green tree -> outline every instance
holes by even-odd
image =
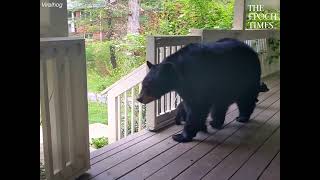
[[[214,0],[164,0],[163,7],[160,17],[160,34],[178,35],[184,35],[188,33],[190,29],[194,28],[203,29],[231,29],[232,25],[233,15],[233,7],[234,1],[232,0],[228,1]]]

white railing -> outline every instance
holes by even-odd
[[[193,35],[188,35],[186,36],[152,36],[148,37],[147,52],[147,60],[154,64],[159,64],[169,55],[173,54],[181,48],[191,43],[201,43],[201,36]],[[175,114],[175,110],[177,106],[181,101],[181,99],[176,92],[169,92],[160,98],[160,99],[147,104],[147,109],[146,113],[147,121],[147,129],[154,131],[173,123],[172,119]]]
[[[146,125],[145,120],[145,105],[142,104],[136,101],[137,96],[141,89],[141,83],[146,74],[147,71],[145,63],[143,65],[136,69],[134,71],[122,78],[101,94],[107,94],[108,110],[108,125],[109,135],[108,139],[110,143],[125,137],[130,134],[137,132],[145,128]]]
[[[135,100],[137,95],[141,88],[141,83],[148,70],[144,64],[134,71],[114,84],[102,93],[107,93],[108,103],[108,120],[111,138],[109,142],[113,142],[135,132],[139,131],[145,127],[149,130],[157,130],[174,122],[173,119],[177,105],[181,102],[181,98],[174,92],[170,92],[163,96],[159,100],[149,103],[145,107]],[[147,60],[155,64],[162,62],[166,57],[174,53],[184,46],[190,43],[215,41],[222,38],[236,38],[243,41],[255,49],[259,55],[262,67],[262,76],[266,76],[274,72],[279,71],[279,62],[268,64],[266,61],[268,54],[271,51],[267,43],[267,39],[272,37],[279,38],[279,31],[269,30],[191,30],[191,35],[183,36],[152,36],[148,37],[147,46]]]
[[[69,38],[65,38],[40,38],[40,110],[43,132],[43,139],[44,155],[46,174],[48,180],[65,180],[74,178],[80,175],[90,168],[89,158],[88,115],[87,104],[87,93],[85,51],[85,43],[83,39]]]

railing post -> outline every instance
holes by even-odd
[[[119,107],[117,104],[118,102],[115,96],[112,95],[112,91],[109,91],[107,95],[108,109],[108,142],[109,144],[114,142],[118,140],[119,139],[118,134],[118,123],[116,122],[120,121],[120,117],[117,117],[118,111],[121,110],[117,108]],[[116,97],[118,98],[120,98],[120,96]]]
[[[65,37],[67,38],[40,38],[40,96],[41,114],[43,126],[44,157],[47,179],[60,179],[62,180],[75,178],[86,171],[90,168],[89,145],[87,98],[86,65],[84,40],[82,39]]]
[[[154,101],[152,102],[147,104],[146,107],[146,128],[149,130],[155,130],[156,125],[155,122],[156,113],[155,108],[156,108],[155,104],[156,102]],[[153,64],[157,63],[156,62],[156,53],[155,38],[154,36],[151,36],[147,37],[147,48],[146,55],[147,61],[151,62]],[[147,67],[146,71],[147,74],[149,70]]]

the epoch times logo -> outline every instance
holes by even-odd
[[[270,29],[274,28],[274,23],[275,21],[279,21],[280,19],[279,15],[276,13],[264,13],[264,6],[262,5],[248,5],[249,11],[248,17],[250,22],[249,21],[249,25],[250,29]]]
[[[63,3],[48,2],[40,2],[40,7],[47,8],[62,8],[63,7]]]

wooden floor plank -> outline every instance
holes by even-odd
[[[169,138],[160,143],[146,150],[114,167],[100,174],[92,179],[95,180],[116,179],[127,173],[157,156],[163,152],[173,147],[175,148],[178,143],[171,138]],[[181,148],[187,149],[193,146],[200,141],[209,136],[209,134],[202,133],[198,133],[200,134],[197,134],[196,140],[190,143],[182,143],[184,147],[178,146]],[[129,177],[130,180],[136,179],[140,178]],[[158,166],[157,164],[156,167]]]
[[[278,132],[278,133],[275,134],[258,149],[257,152],[252,155],[247,162],[245,162],[241,168],[229,179],[232,180],[256,180],[259,176],[272,160],[280,150],[280,128]]]
[[[92,159],[96,157],[101,155],[102,154],[119,147],[122,146],[127,143],[141,136],[152,135],[156,133],[152,132],[151,132],[147,130],[143,130],[141,131],[136,133],[128,136],[106,146],[96,150],[90,153],[90,159]]]
[[[222,142],[230,137],[236,137],[231,135],[243,126],[246,127],[244,124],[235,121],[235,126],[229,128],[225,128],[219,131],[216,135],[212,136],[202,143],[181,156],[176,159],[169,164],[162,168],[151,176],[146,179],[171,179],[175,177],[189,167],[195,162],[212,150],[216,147]],[[261,123],[253,123],[257,121],[252,121],[252,123],[247,123],[247,127],[250,127],[243,130],[239,131],[240,133],[235,134],[239,137],[233,138],[240,144],[241,136],[245,137],[254,132],[255,127],[263,124]],[[272,115],[269,110],[269,118],[264,118],[260,117],[259,119],[257,116],[257,120],[266,121],[273,116],[276,112],[275,110]],[[261,114],[263,114],[264,110]]]
[[[102,160],[91,166],[91,167],[87,172],[87,173],[80,177],[79,180],[90,179],[111,168],[116,165],[141,152],[164,140],[169,137],[171,138],[172,135],[182,130],[182,127],[178,126],[172,126],[167,129],[159,132],[155,135],[124,150],[107,158]]]
[[[267,167],[259,178],[259,180],[280,180],[280,151],[277,155],[272,161],[268,167]]]
[[[198,161],[196,162],[186,170],[174,179],[184,180],[185,179],[199,179],[201,178],[209,172],[212,168],[218,164],[226,157],[232,152],[236,149],[236,148],[241,142],[241,140],[245,142],[246,134],[241,133],[241,129],[238,133],[238,135],[232,136],[224,142],[214,149],[207,154]],[[278,125],[279,121],[278,114],[276,114],[268,121],[262,126],[258,129],[253,134],[259,133],[261,131],[265,131],[266,127],[268,130],[270,132],[270,125],[274,126],[274,124]],[[247,133],[248,133],[248,128],[246,125],[243,129],[242,127],[242,132]]]
[[[110,150],[105,152],[102,154],[91,159],[90,162],[91,166],[102,160],[107,158],[128,148],[145,140],[152,137],[153,136],[157,134],[153,132],[152,134],[145,134],[134,139],[133,140],[126,143],[122,145]]]
[[[279,129],[279,125],[273,125],[268,129],[258,134],[257,134],[251,138],[246,142],[237,147],[238,148],[229,155],[220,163],[209,172],[206,176],[202,178],[204,180],[215,179],[219,180],[226,179],[230,178],[245,161],[255,152],[257,148],[259,148],[270,136],[270,132],[268,131],[274,131],[275,128]]]
[[[151,160],[145,164],[139,167],[133,171],[121,178],[119,179],[142,179],[147,177],[151,174],[156,171],[169,162],[173,160],[178,156],[182,154],[186,151],[190,149],[194,146],[198,144],[200,142],[193,142],[191,143],[186,143],[187,145],[184,143],[181,143],[166,152]],[[229,123],[234,120],[234,119],[238,114],[238,112],[233,112],[226,117],[226,124]],[[273,101],[267,101],[264,103],[269,103],[269,105],[273,103],[278,100],[279,96],[278,94],[275,94],[273,99],[275,100]],[[233,126],[233,129],[232,128],[230,129],[229,127],[228,131],[236,130],[234,128],[238,128]],[[210,132],[211,136],[214,132],[214,131],[213,128]],[[261,104],[264,101],[260,101]],[[256,113],[256,114],[260,111],[254,113]]]

